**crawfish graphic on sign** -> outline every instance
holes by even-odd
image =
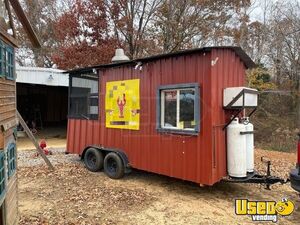
[[[118,104],[120,115],[119,113],[119,118],[124,118],[124,107],[126,103],[126,97],[124,93],[123,95],[123,99],[121,100],[118,96],[117,102],[117,106]]]
[[[126,129],[139,130],[140,106],[140,95],[139,84],[140,82],[138,78],[133,80],[128,80],[108,82],[106,84],[105,108],[106,112],[106,127],[111,128]]]

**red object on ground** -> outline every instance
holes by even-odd
[[[47,148],[46,150],[47,145],[45,140],[43,139],[41,140],[39,145],[42,150],[44,151],[45,155],[49,155],[50,152]]]
[[[40,141],[40,145],[39,145],[43,150],[46,146],[47,147],[46,141],[43,139]]]
[[[45,155],[49,155],[49,150],[45,148],[44,150],[43,148]]]
[[[68,118],[67,148],[66,152],[82,155],[86,147],[93,145],[122,150],[128,157],[130,165],[134,168],[195,182],[201,184],[211,185],[221,180],[227,175],[226,154],[226,136],[223,128],[233,113],[223,110],[223,90],[227,87],[245,86],[245,71],[254,62],[239,48],[216,47],[218,48],[206,48],[171,54],[162,55],[150,58],[141,59],[143,66],[142,72],[135,69],[136,63],[116,64],[98,67],[99,81],[99,115],[98,120],[89,120],[81,118]],[[174,85],[196,83],[200,86],[200,119],[200,131],[195,135],[181,135],[157,131],[157,92],[159,87],[163,85]],[[136,131],[132,130],[106,128],[105,94],[107,82],[125,80],[140,79],[140,129]],[[80,69],[74,72],[70,71],[70,78],[81,73]]]

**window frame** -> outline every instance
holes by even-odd
[[[0,77],[4,77],[6,76],[4,66],[5,68],[4,64],[5,66],[5,61],[4,57],[5,59],[4,55],[5,56],[4,52],[6,52],[5,50],[5,46],[3,42],[3,41],[0,40],[0,65],[1,63],[0,70]]]
[[[95,74],[92,72],[81,73],[79,72],[80,73],[69,74],[69,80],[68,99],[68,119],[72,119],[89,120],[99,120],[100,112],[100,93],[99,76],[98,74],[99,73]],[[72,84],[72,80],[73,78],[77,78],[90,80],[95,81],[97,82],[98,90],[97,97],[98,95],[98,103],[97,108],[98,106],[98,112],[97,116],[93,117],[90,113],[87,117],[83,116],[70,114],[71,112],[71,101],[72,97],[71,94]],[[89,95],[88,100],[91,101],[92,97],[94,97],[96,95],[93,93]],[[92,103],[90,102],[89,102],[89,107],[93,106],[95,105],[90,105]],[[98,78],[92,78],[92,76],[96,77]]]
[[[168,85],[159,86],[157,89],[156,112],[156,128],[158,132],[172,133],[181,134],[194,135],[198,135],[200,131],[200,87],[198,83],[186,83],[182,84]],[[180,90],[194,90],[195,92],[194,111],[195,129],[181,129],[177,127],[175,128],[164,127],[163,124],[164,120],[162,110],[164,110],[164,95],[165,91],[173,91],[171,90],[175,91],[175,89],[180,96]],[[176,125],[178,122],[178,120],[180,116],[180,102],[180,97],[177,97],[177,103],[176,105],[179,116],[176,112]]]
[[[15,52],[14,47],[10,46],[12,45],[7,44],[1,40],[0,41],[0,65],[1,63],[0,72],[0,77],[4,77],[9,80],[15,80]]]
[[[6,183],[5,176],[6,178],[5,171],[5,153],[3,149],[0,149],[0,202],[1,200],[5,194],[6,190]]]
[[[5,53],[7,58],[6,59],[6,64],[5,68],[6,72],[6,78],[10,80],[14,80],[15,79],[14,70],[15,72],[14,59],[14,48],[10,46],[6,46]]]
[[[16,145],[15,143],[11,143],[11,145],[10,143],[7,149],[7,164],[8,170],[7,170],[8,175],[8,179],[13,176],[16,172],[17,168],[16,159],[17,161],[16,150]]]

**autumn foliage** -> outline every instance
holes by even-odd
[[[32,65],[43,67],[57,67],[61,69],[71,69],[101,64],[110,62],[116,47],[123,47],[127,56],[133,59],[152,55],[208,46],[240,46],[260,67],[248,72],[248,86],[255,88],[264,93],[265,97],[260,98],[260,107],[257,111],[258,136],[277,146],[281,146],[275,140],[282,140],[272,133],[276,126],[288,127],[292,130],[300,127],[300,4],[298,0],[267,1],[241,0],[62,0],[22,0],[28,18],[39,36],[43,46],[42,50],[33,49],[28,45],[22,46],[21,51],[25,54],[17,54],[16,60],[20,66],[27,66],[28,57],[31,53]],[[19,25],[16,31],[24,44],[26,36]],[[290,123],[282,122],[283,114]],[[274,141],[267,138],[272,136],[276,137]],[[295,143],[294,139],[291,143]],[[286,145],[285,141],[281,141]]]
[[[271,77],[266,68],[264,68],[261,66],[258,67],[251,70],[247,71],[247,82],[249,87],[254,88],[260,91],[272,90],[276,88],[276,87],[275,83],[271,81]]]
[[[71,10],[64,13],[55,24],[55,32],[59,45],[56,52],[52,55],[52,60],[56,63],[59,68],[68,69],[72,69],[78,67],[90,66],[105,63],[109,63],[114,54],[114,50],[117,46],[117,42],[115,38],[113,38],[110,32],[108,18],[105,12],[105,8],[102,0],[94,0],[84,1],[76,0],[75,4],[72,6]]]

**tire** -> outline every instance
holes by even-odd
[[[123,162],[119,155],[113,152],[107,154],[104,160],[104,171],[107,176],[113,179],[119,179],[123,177],[125,172],[125,167]]]
[[[84,156],[84,163],[86,168],[90,171],[95,172],[100,171],[103,167],[103,156],[102,152],[97,149],[93,148],[88,148]]]

